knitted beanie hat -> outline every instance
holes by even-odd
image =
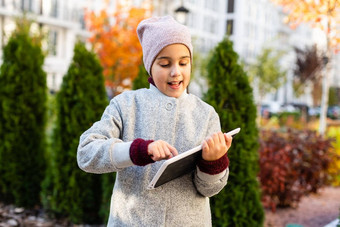
[[[143,60],[145,68],[151,76],[151,67],[156,57],[163,48],[169,45],[174,44],[184,44],[189,50],[191,58],[192,60],[192,56],[193,48],[191,42],[191,37],[189,29],[185,26],[176,21],[173,17],[169,16],[162,17],[153,17],[144,20],[140,22],[137,28],[137,32],[139,40],[142,46],[143,52]]]

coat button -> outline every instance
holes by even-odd
[[[172,109],[173,105],[172,103],[167,103],[166,105],[166,109],[169,111]]]

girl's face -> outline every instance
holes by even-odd
[[[181,44],[172,44],[163,48],[156,58],[151,68],[151,72],[153,80],[158,89],[164,94],[168,96],[177,98],[181,96],[181,95],[187,87],[189,83],[190,79],[191,67],[191,62],[190,53],[188,49],[185,45]]]

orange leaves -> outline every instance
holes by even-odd
[[[149,1],[144,1],[143,6],[139,8],[132,6],[131,0],[117,1],[114,12],[109,13],[110,7],[110,1],[106,0],[106,7],[98,13],[87,11],[85,18],[89,29],[92,34],[89,40],[93,45],[94,50],[97,54],[104,69],[105,82],[112,90],[115,95],[127,89],[131,89],[131,84],[138,73],[138,68],[141,63],[142,57],[142,49],[136,33],[136,29],[140,21],[151,15],[151,7]]]
[[[340,0],[273,0],[271,1],[283,7],[284,11],[288,13],[288,20],[286,20],[290,25],[293,28],[297,27],[300,23],[307,23],[314,27],[319,28],[324,31],[330,40],[329,45],[335,50],[340,49],[340,39],[339,41],[340,33]]]

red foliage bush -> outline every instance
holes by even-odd
[[[327,170],[334,154],[331,144],[332,140],[321,137],[314,131],[297,131],[289,130],[285,133],[280,133],[267,130],[268,131],[261,131],[260,147],[259,151],[260,155],[260,169],[259,176],[262,192],[262,200],[264,207],[271,208],[274,212],[276,207],[293,206],[297,204],[302,196],[312,192],[316,193],[319,188],[327,184],[329,178]]]

